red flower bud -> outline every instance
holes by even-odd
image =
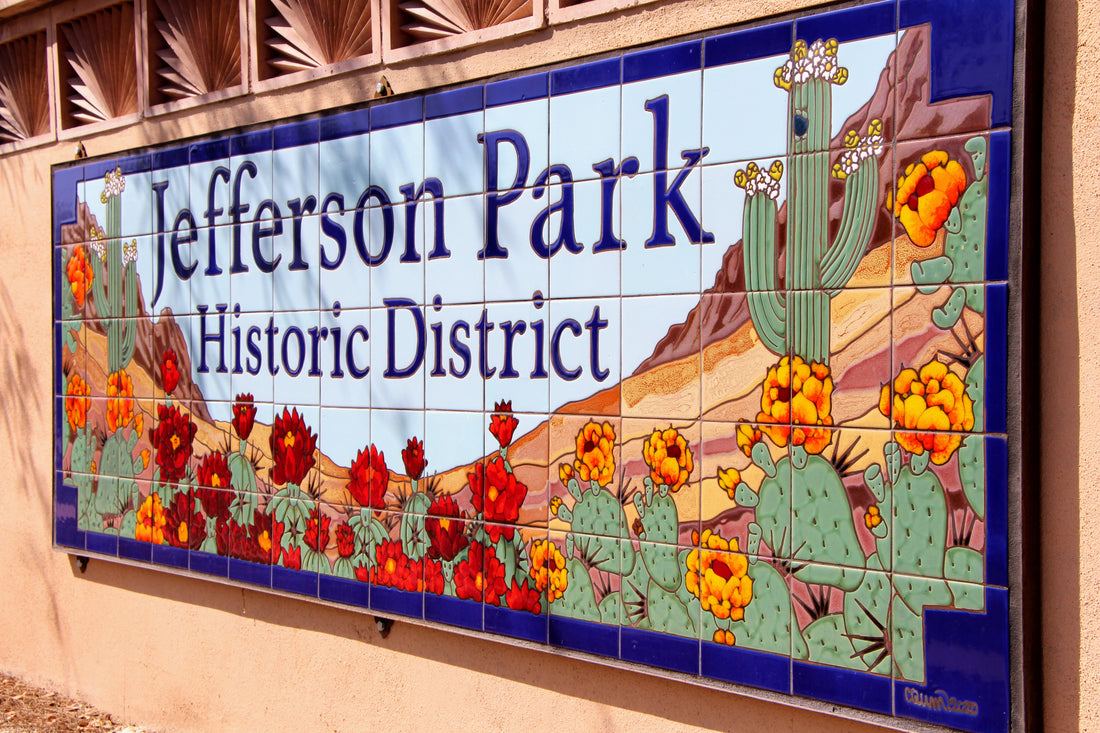
[[[180,376],[178,368],[178,362],[176,354],[173,349],[165,349],[160,367],[163,387],[165,392],[169,394],[173,392],[178,383]]]

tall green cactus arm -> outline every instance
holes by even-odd
[[[778,183],[782,173],[782,164],[776,160],[766,174],[754,163],[750,163],[746,170],[738,170],[735,175],[735,184],[746,191],[746,201],[743,219],[743,260],[750,312],[756,331],[765,345],[776,353],[786,353],[786,303],[784,294],[778,291],[778,271],[776,245],[776,234]]]
[[[821,285],[831,297],[847,284],[861,261],[874,228],[876,204],[879,181],[877,158],[884,149],[881,120],[875,119],[869,125],[866,137],[861,138],[851,130],[846,139],[847,149],[833,169],[833,176],[846,179],[844,205],[841,223],[836,239],[826,253],[821,262]]]
[[[113,373],[125,367],[132,359],[136,340],[137,324],[133,319],[137,314],[137,294],[138,288],[135,262],[137,258],[137,242],[123,243],[121,239],[121,194],[124,188],[124,179],[120,170],[106,173],[104,191],[100,199],[107,206],[106,231],[93,232],[91,247],[100,260],[106,262],[108,276],[93,278],[92,293],[97,313],[108,336],[108,370]]]

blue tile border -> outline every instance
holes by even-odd
[[[81,551],[85,551],[85,540],[84,533],[78,528],[78,491],[76,487],[67,486],[59,481],[55,488],[54,513],[54,540],[57,545],[70,549]]]
[[[104,177],[107,172],[115,171],[118,161],[114,159],[105,159],[86,163],[84,166],[84,181],[95,181]]]
[[[122,173],[126,175],[147,172],[151,170],[152,166],[152,153],[141,153],[143,154],[132,155],[116,161],[116,166],[121,169]]]
[[[408,99],[381,105],[370,107],[370,124],[372,130],[381,130],[421,122],[424,118],[424,97],[413,97]]]
[[[484,625],[485,631],[541,643],[548,643],[548,617],[541,613],[537,615],[523,611],[516,611],[503,606],[498,607],[486,604],[484,611]]]
[[[189,568],[189,550],[182,548],[174,547],[170,545],[153,546],[152,555],[152,563],[156,565],[163,565],[185,570]]]
[[[153,545],[148,542],[143,542],[133,539],[120,537],[118,540],[118,557],[148,563],[152,563],[152,553]]]
[[[787,656],[703,641],[701,651],[701,674],[706,677],[787,694],[791,693],[791,658]]]
[[[865,5],[861,5],[816,15],[801,17],[795,21],[796,40],[803,40],[810,44],[819,39],[825,40],[834,38],[841,43],[854,40],[894,33],[897,27],[897,0],[888,1]]]
[[[185,166],[189,165],[190,157],[189,146],[182,146],[163,150],[157,150],[152,153],[152,158],[151,167],[158,170]]]
[[[986,353],[985,376],[986,383],[984,399],[985,413],[985,431],[991,433],[1004,433],[1006,429],[1007,391],[1007,303],[1008,293],[1006,284],[991,284],[986,287],[986,320],[985,349]]]
[[[556,646],[613,658],[619,657],[620,637],[620,627],[575,619],[555,615],[552,607],[548,626],[550,644]]]
[[[489,83],[485,86],[485,104],[487,108],[544,98],[549,95],[549,74],[547,72]]]
[[[986,544],[985,552],[986,572],[986,582],[992,585],[1005,587],[1008,583],[1008,451],[1006,438],[997,436],[986,436],[986,513],[985,522]]]
[[[792,690],[793,694],[885,714],[891,714],[891,678],[858,671],[793,660],[792,665]]]
[[[484,86],[478,86],[462,88],[428,95],[424,99],[424,114],[425,120],[430,120],[482,111],[484,107]]]
[[[230,558],[228,566],[228,579],[269,588],[271,584],[271,566],[234,558]]]
[[[219,577],[228,577],[228,558],[221,556],[203,552],[191,552],[189,555],[189,566],[191,571]]]
[[[319,596],[319,578],[317,573],[290,569],[277,565],[272,567],[271,587],[276,590],[284,591],[314,598]]]
[[[448,596],[439,596],[429,593],[425,593],[424,602],[424,619],[480,631],[484,626],[482,603]]]
[[[703,41],[699,40],[668,46],[664,46],[644,51],[624,55],[622,61],[622,76],[624,84],[681,73],[700,70],[702,66]]]
[[[997,130],[990,133],[987,159],[988,193],[987,203],[988,207],[986,244],[986,279],[992,281],[1008,280],[1008,263],[1010,228],[1011,145],[1011,130]]]
[[[898,0],[898,24],[902,29],[927,23],[932,23],[931,45],[930,100],[937,103],[947,98],[993,94],[992,127],[1011,125],[1012,111],[1013,60],[1015,31],[1015,3],[1010,0],[996,0],[946,3],[941,0]],[[967,63],[958,63],[959,48],[966,48]],[[974,27],[982,27],[983,34],[974,34]]]
[[[92,532],[90,531],[85,533],[85,543],[87,551],[101,555],[118,556],[118,539],[117,535],[112,535],[99,532]]]
[[[319,140],[323,142],[366,133],[370,131],[370,107],[320,118],[319,123]]]
[[[700,674],[700,641],[662,633],[623,627],[620,633],[620,659],[690,674]]]
[[[382,613],[391,613],[413,618],[423,618],[423,592],[409,592],[383,586],[371,586],[370,601],[372,610]]]
[[[53,188],[52,195],[52,200],[54,244],[59,246],[62,242],[62,226],[75,224],[77,220],[77,192],[78,184],[83,181],[84,166],[78,165],[71,167],[54,169],[52,177]]]
[[[231,157],[244,156],[270,151],[272,147],[272,127],[235,135],[230,138],[230,151]]]
[[[707,68],[743,62],[772,56],[789,55],[794,41],[794,21],[788,21],[783,23],[767,25],[708,38],[704,42],[703,65]]]
[[[318,598],[364,608],[370,608],[371,587],[368,583],[325,575],[319,575]]]
[[[230,159],[230,143],[229,138],[221,138],[195,143],[190,146],[190,163],[193,164],[224,160]]]
[[[932,681],[928,686],[899,680],[894,683],[895,714],[977,733],[996,733],[1009,728],[1010,698],[1008,590],[987,588],[985,592],[985,613],[944,610],[925,610],[925,639],[926,679]],[[975,703],[975,709],[964,703]],[[950,706],[962,711],[948,710]]]
[[[562,95],[612,86],[618,86],[623,80],[623,68],[622,59],[618,56],[603,60],[561,69],[550,72],[550,96]]]
[[[272,149],[277,150],[315,144],[320,141],[320,122],[316,119],[281,125],[273,128]]]

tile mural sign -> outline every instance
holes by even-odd
[[[450,624],[965,730],[998,731],[1010,726],[1007,345],[1013,6],[904,0],[848,8],[542,72],[54,170],[55,517],[57,546],[392,614]]]

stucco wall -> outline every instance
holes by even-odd
[[[382,640],[369,616],[94,560],[83,575],[68,556],[50,550],[50,202],[49,165],[72,158],[74,143],[64,142],[0,158],[0,207],[7,213],[0,228],[0,401],[0,464],[6,467],[0,507],[0,670],[62,690],[147,727],[176,730],[424,729],[775,730],[863,730],[851,721],[539,652],[400,623]],[[1042,443],[1043,473],[1041,513],[1044,706],[1047,730],[1100,729],[1100,619],[1094,589],[1100,586],[1100,572],[1088,562],[1095,552],[1100,501],[1089,478],[1100,475],[1100,454],[1090,444],[1094,364],[1100,361],[1100,342],[1092,332],[1100,294],[1092,285],[1100,274],[1100,227],[1091,216],[1096,200],[1095,171],[1100,165],[1100,85],[1092,72],[1100,68],[1100,9],[1068,0],[1047,3],[1042,166]],[[433,87],[712,28],[817,3],[713,0],[639,8],[612,16],[384,70],[398,93]],[[373,88],[374,76],[354,75],[179,113],[83,140],[90,154],[96,155],[362,101]]]

